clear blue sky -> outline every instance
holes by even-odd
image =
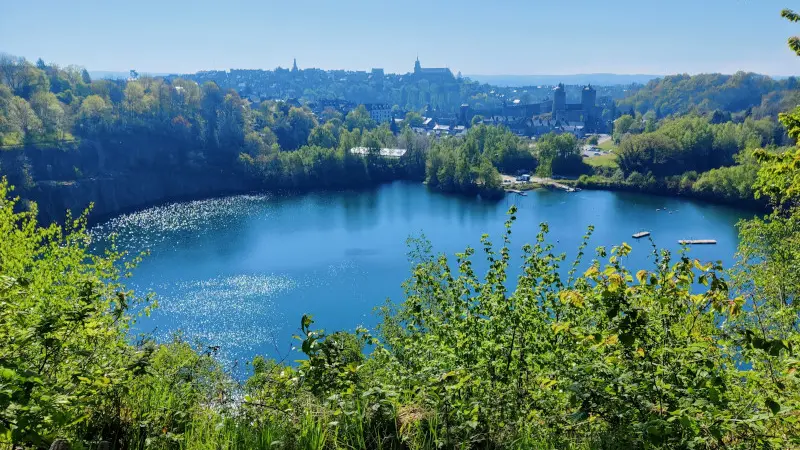
[[[786,48],[786,38],[800,33],[800,24],[791,24],[778,16],[784,7],[800,8],[800,2],[785,0],[437,0],[232,0],[226,1],[118,0],[0,0],[0,50],[34,60],[39,57],[50,63],[83,65],[91,70],[126,70],[134,68],[142,72],[192,72],[205,69],[290,67],[295,56],[300,67],[361,70],[380,66],[391,72],[409,72],[418,53],[424,67],[446,66],[466,74],[563,74],[604,72],[649,74],[752,71],[775,75],[800,74],[800,60]]]

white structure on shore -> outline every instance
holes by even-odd
[[[378,154],[383,157],[394,158],[400,158],[406,154],[407,150],[399,148],[382,148],[378,150]],[[355,147],[350,149],[350,153],[356,155],[365,156],[369,154],[372,149],[365,147]]]

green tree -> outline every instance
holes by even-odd
[[[623,136],[630,131],[635,119],[630,115],[625,115],[621,116],[614,121],[613,132],[613,137],[615,142],[619,143]]]
[[[87,84],[87,85],[91,83],[91,78],[89,73],[85,68],[81,70],[81,79],[83,83]]]
[[[336,148],[338,144],[336,137],[333,131],[333,126],[326,123],[325,125],[315,127],[311,132],[308,138],[308,145],[329,148]]]
[[[84,133],[93,134],[107,130],[110,123],[111,108],[102,97],[95,95],[90,95],[83,100],[78,112],[78,123]]]
[[[318,126],[316,119],[311,112],[311,111],[306,108],[291,108],[288,115],[288,125],[291,131],[291,142],[296,143],[296,147],[290,146],[288,148],[296,148],[303,145],[308,142],[309,136],[314,128]]]
[[[414,111],[409,111],[406,115],[403,122],[404,126],[415,127],[421,127],[423,124],[423,117],[418,113]]]
[[[37,138],[43,130],[43,126],[42,122],[26,100],[20,97],[15,97],[11,98],[9,103],[8,120],[13,130],[18,130],[26,141],[30,141]]]
[[[32,109],[40,119],[43,127],[44,133],[49,134],[53,134],[60,138],[64,130],[65,125],[66,115],[64,110],[57,98],[53,93],[47,92],[38,92],[32,96],[30,103]]]
[[[155,112],[154,107],[156,103],[156,99],[150,94],[145,92],[143,84],[136,81],[131,81],[126,84],[124,91],[124,101],[123,105],[126,111],[131,115],[135,117],[141,116],[143,117],[150,116]]]
[[[229,151],[238,150],[244,143],[245,134],[251,129],[251,117],[249,108],[244,100],[241,99],[237,93],[231,91],[225,95],[217,113],[217,134],[220,147]]]
[[[541,176],[547,177],[555,175],[579,175],[586,172],[587,168],[582,160],[579,143],[573,134],[565,133],[561,134],[549,133],[539,138],[536,144],[536,151],[538,158],[539,164],[537,168],[537,174]]]
[[[370,130],[377,126],[370,116],[364,105],[360,105],[348,113],[345,119],[345,125],[348,130],[360,129],[365,130]]]
[[[687,162],[684,158],[685,154],[681,150],[678,142],[664,134],[652,134],[633,135],[623,141],[616,153],[618,164],[625,174],[630,174],[634,172],[644,173],[651,171],[657,175],[663,175],[680,174],[687,170]]]

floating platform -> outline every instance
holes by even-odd
[[[526,196],[528,194],[523,191],[514,189],[508,189],[507,192],[514,193],[522,196]]]
[[[680,240],[677,242],[681,245],[713,245],[717,244],[717,240],[708,239],[706,240]]]
[[[651,233],[648,231],[641,231],[643,232],[639,232],[632,235],[633,238],[638,239],[645,237],[650,236]]]

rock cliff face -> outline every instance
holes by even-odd
[[[163,202],[209,197],[250,191],[254,188],[233,166],[234,155],[227,155],[221,150],[204,151],[178,148],[168,138],[155,142],[135,136],[124,136],[95,141],[85,141],[54,146],[30,146],[26,148],[0,151],[0,176],[6,176],[15,187],[14,194],[38,204],[40,222],[62,222],[68,209],[76,216],[93,203],[90,221],[97,221],[124,212]]]

